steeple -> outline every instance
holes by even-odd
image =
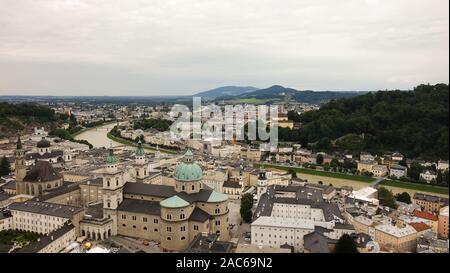
[[[136,157],[144,157],[145,155],[145,150],[143,146],[141,141],[139,139],[136,151]]]
[[[23,148],[22,141],[21,143],[20,134],[18,137],[16,148],[16,150],[22,150]]]

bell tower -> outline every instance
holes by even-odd
[[[136,182],[141,182],[147,178],[148,178],[149,174],[149,167],[146,156],[144,148],[140,140],[138,144],[135,154],[135,159],[134,168],[135,172]]]
[[[113,149],[110,148],[109,154],[105,161],[106,165],[106,171],[103,175],[103,207],[104,217],[110,218],[113,220],[113,224],[112,235],[117,235],[117,210],[118,206],[122,203],[123,197],[124,175],[123,171],[118,171],[118,160],[114,153]]]
[[[26,193],[25,188],[23,181],[27,173],[25,161],[25,151],[22,144],[21,140],[19,136],[17,141],[15,155],[15,165],[16,187],[16,193],[19,194],[24,194]]]
[[[259,201],[260,199],[260,198],[267,190],[268,182],[267,178],[266,173],[263,167],[261,167],[261,168],[258,175],[257,188],[257,197]]]

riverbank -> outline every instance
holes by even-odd
[[[287,171],[290,169],[294,169],[297,173],[301,174],[300,178],[304,179],[311,183],[317,183],[321,182],[326,185],[331,184],[336,187],[349,186],[356,190],[360,189],[375,181],[375,178],[356,176],[320,171],[300,168],[277,166],[279,165],[265,164],[254,164],[254,166],[261,166],[263,165],[268,168]],[[448,188],[424,184],[420,184],[391,180],[386,180],[381,182],[382,186],[390,190],[395,194],[405,192],[409,193],[412,197],[417,192],[437,195],[448,198],[449,194],[449,190]]]
[[[136,144],[132,141],[128,140],[115,136],[109,131],[107,134],[108,139],[120,143],[124,145],[131,146],[136,146]],[[179,152],[172,150],[163,149],[159,149],[159,150],[161,153],[172,154],[178,154]],[[143,144],[144,149],[152,151],[156,151],[157,149],[147,144]]]
[[[339,179],[348,180],[366,183],[371,183],[377,180],[371,177],[351,175],[342,173],[329,172],[303,168],[283,166],[270,164],[254,164],[255,167],[259,167],[263,166],[266,168],[271,168],[288,171],[293,170],[297,173],[309,175],[326,177],[331,178]]]
[[[70,135],[74,138],[79,135],[93,129],[101,128],[101,127],[113,124],[114,124],[118,121],[109,121],[93,127],[87,127],[79,131],[72,134]]]

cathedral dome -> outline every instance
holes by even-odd
[[[203,176],[203,172],[200,166],[192,161],[192,157],[193,155],[191,151],[188,151],[185,155],[185,157],[186,161],[176,167],[174,173],[174,177],[177,181],[181,181],[188,182],[197,181],[201,180]]]
[[[182,163],[175,168],[174,174],[174,178],[178,181],[183,181],[188,182],[201,180],[203,176],[203,172],[199,165],[195,163]]]
[[[50,146],[50,142],[44,138],[43,138],[38,142],[37,143],[37,148],[49,148]]]

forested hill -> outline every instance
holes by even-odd
[[[48,129],[53,126],[54,126],[68,118],[57,114],[51,109],[45,106],[41,106],[36,104],[30,104],[26,103],[22,104],[18,104],[0,103],[0,138],[16,136],[19,131],[22,133],[32,131],[34,127],[40,127],[44,126]]]
[[[358,152],[364,150],[380,154],[389,151],[400,151],[410,158],[439,159],[449,159],[449,86],[445,83],[435,85],[420,85],[412,91],[381,91],[347,99],[341,99],[329,102],[319,110],[306,113],[296,117],[303,125],[299,131],[290,131],[282,130],[280,138],[287,140],[299,140],[302,144],[315,143],[317,148],[347,150]]]

